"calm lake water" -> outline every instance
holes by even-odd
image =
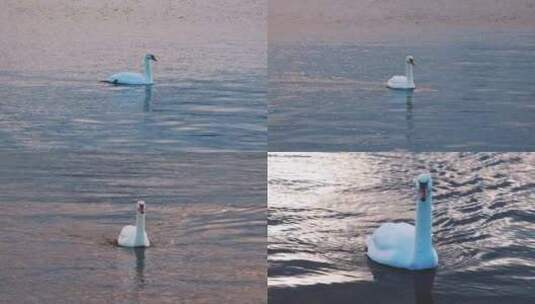
[[[487,303],[492,300],[507,303],[533,303],[535,299],[534,279],[535,275],[535,155],[515,153],[433,153],[421,154],[399,153],[270,153],[268,157],[269,184],[268,189],[268,223],[269,303],[354,303],[362,298],[371,303]],[[439,256],[439,265],[436,271],[412,272],[394,269],[374,263],[366,257],[365,238],[382,223],[388,221],[401,221],[414,223],[416,191],[413,179],[424,170],[430,171],[434,179],[434,202],[433,222],[434,244]]]
[[[4,1],[0,3],[0,192],[0,216],[0,294],[2,303],[266,303],[266,152],[267,142],[265,0],[191,1],[83,1],[51,0],[40,2]],[[135,201],[143,198],[147,203],[147,230],[153,246],[144,250],[121,249],[113,244],[122,226],[135,223]],[[153,65],[155,85],[148,87],[122,87],[99,83],[111,74],[122,71],[141,72],[143,55],[154,53],[159,60]]]
[[[535,36],[532,31],[515,30],[484,32],[460,28],[434,31],[435,35],[377,37],[347,42],[331,41],[327,43],[304,41],[297,43],[269,42],[269,146],[271,151],[382,151],[397,150],[420,151],[529,151],[533,149],[535,139],[532,135],[535,130],[535,79],[531,74],[535,69]],[[404,57],[409,54],[415,56],[416,64],[414,72],[417,88],[412,94],[386,89],[385,82],[393,75],[404,74]]]
[[[0,291],[3,303],[194,303],[266,303],[266,153],[175,153],[148,156],[144,155],[112,153],[63,153],[59,154],[27,153],[0,153],[0,200],[2,204],[0,223],[3,232],[0,237]],[[147,230],[153,246],[144,250],[120,248],[113,244],[122,226],[135,223],[135,202],[139,198],[147,201]]]
[[[153,152],[186,151],[265,151],[267,138],[265,6],[264,1],[236,0],[214,3],[203,1],[192,3],[157,1],[142,3],[128,0],[119,3],[79,2],[56,0],[42,4],[10,2],[0,4],[3,16],[0,25],[3,40],[0,46],[0,141],[2,150],[15,150],[21,148],[46,151],[62,149],[86,151]],[[98,82],[113,74],[122,71],[142,72],[142,60],[145,53],[154,53],[160,60],[153,65],[155,84],[152,88],[112,86]]]

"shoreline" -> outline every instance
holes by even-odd
[[[306,41],[320,41],[333,42],[340,41],[380,39],[387,40],[398,38],[406,34],[410,37],[445,30],[486,29],[490,31],[511,30],[535,30],[535,5],[526,1],[516,0],[512,3],[482,6],[482,1],[467,3],[455,0],[451,3],[431,3],[421,0],[408,1],[402,8],[396,2],[380,0],[375,2],[371,0],[355,2],[346,0],[338,0],[334,2],[295,0],[290,5],[280,0],[273,0],[270,4],[268,16],[268,41],[273,42]]]

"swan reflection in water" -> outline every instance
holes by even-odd
[[[142,289],[145,285],[144,273],[145,261],[145,248],[143,247],[134,247],[133,250],[135,254],[136,260],[135,275],[135,279],[136,287],[140,289]]]
[[[413,90],[408,90],[404,91],[395,91],[392,97],[392,101],[399,104],[402,102],[405,102],[406,114],[405,118],[406,122],[406,138],[408,147],[412,147],[413,143],[414,128],[413,113]]]
[[[150,112],[151,110],[152,89],[152,85],[146,85],[145,88],[145,93],[143,111],[146,112]]]
[[[121,254],[121,267],[124,271],[125,277],[120,281],[123,288],[118,289],[118,296],[129,298],[129,303],[144,303],[144,292],[146,285],[144,270],[145,270],[145,247],[134,247],[132,248],[120,248],[124,251]]]
[[[408,91],[405,93],[406,113],[407,135],[406,133],[407,143],[410,148],[412,145],[412,141],[414,128],[413,115],[412,110],[413,112],[413,91]]]
[[[393,288],[399,290],[402,286],[401,290],[413,290],[414,298],[416,304],[432,304],[433,302],[432,290],[436,273],[436,269],[417,271],[411,271],[399,269],[381,265],[368,258],[368,266],[373,276],[374,283],[380,286],[383,286],[387,288],[380,287],[379,290]]]

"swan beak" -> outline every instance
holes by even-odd
[[[156,57],[153,55],[151,59],[156,62],[158,61]]]
[[[420,201],[424,202],[426,200],[427,194],[427,185],[421,183],[419,189],[419,191]]]
[[[145,212],[144,204],[141,204],[138,206],[138,210],[140,214],[144,214]]]

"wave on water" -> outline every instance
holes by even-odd
[[[409,273],[378,265],[368,260],[365,253],[365,237],[382,223],[389,221],[414,223],[415,201],[413,178],[423,171],[429,171],[434,177],[434,208],[433,219],[434,245],[439,255],[439,266],[431,278],[423,279],[435,297],[477,297],[498,296],[524,299],[533,294],[532,282],[535,272],[533,257],[535,225],[535,182],[535,155],[527,153],[373,153],[270,153],[269,158],[269,177],[268,250],[270,294],[279,299],[278,295],[288,295],[292,289],[294,294],[310,294],[313,286],[325,291],[323,295],[343,294],[344,290],[376,290],[390,286],[395,294],[405,293],[402,287],[407,278],[421,281],[421,275],[414,278]],[[425,298],[426,292],[421,291],[415,293]]]

